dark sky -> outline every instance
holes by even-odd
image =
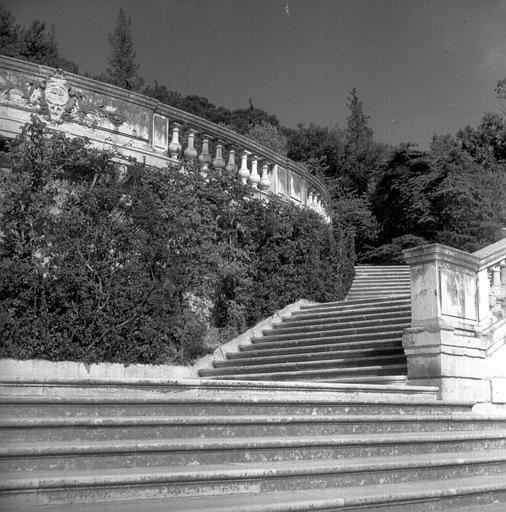
[[[498,80],[506,76],[506,0],[84,0],[3,0],[4,4],[21,24],[29,24],[35,17],[55,24],[62,55],[78,63],[81,69],[97,73],[106,70],[109,51],[108,35],[112,30],[121,6],[130,17],[141,75],[149,82],[155,79],[180,93],[205,95],[212,103],[234,109],[247,107],[250,97],[255,105],[277,115],[282,124],[289,126],[314,121],[324,126],[344,125],[347,115],[346,100],[352,87],[356,86],[377,139],[392,143],[412,141],[425,148],[434,133],[449,133],[468,124],[476,124],[485,112],[499,110],[493,90]]]

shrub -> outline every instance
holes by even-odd
[[[303,297],[319,301],[340,299],[346,293],[352,271],[350,241],[339,226],[326,225],[318,215],[274,199],[265,205],[251,196],[251,190],[226,173],[209,173],[205,180],[198,169],[187,163],[183,173],[173,169],[153,169],[130,162],[125,174],[116,162],[118,155],[93,149],[87,139],[67,139],[61,134],[50,132],[36,117],[12,145],[9,171],[5,175],[0,212],[3,232],[0,241],[0,356],[93,362],[106,361],[128,363],[186,363],[206,352],[205,338],[218,328],[230,337],[291,302]]]

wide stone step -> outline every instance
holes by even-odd
[[[314,314],[297,312],[286,318],[282,318],[282,323],[285,323],[301,325],[315,321],[331,321],[360,319],[371,318],[391,317],[400,314],[410,314],[411,310],[411,306],[407,303],[393,306],[386,306],[375,308],[371,308],[367,310],[345,311],[312,313]]]
[[[254,337],[251,339],[252,343],[259,342],[284,341],[289,340],[293,341],[298,340],[319,338],[340,337],[357,335],[357,336],[370,334],[375,335],[385,334],[395,332],[401,332],[411,324],[405,318],[401,318],[394,321],[379,324],[354,327],[337,328],[318,330],[318,329],[285,334],[277,334],[276,330],[266,331],[262,337]]]
[[[391,272],[397,274],[405,272],[405,273],[409,273],[409,265],[355,265],[355,271],[358,275],[359,272]]]
[[[341,358],[339,353],[335,353],[333,358],[318,358],[314,359],[310,358],[304,361],[284,361],[265,362],[250,364],[237,364],[237,361],[225,361],[216,366],[212,369],[203,369],[199,371],[199,375],[203,377],[210,375],[221,375],[247,373],[289,371],[293,371],[317,368],[357,368],[365,366],[385,364],[399,364],[406,363],[406,358],[404,354],[396,354],[364,356],[353,358]]]
[[[273,341],[261,342],[262,338],[255,339],[252,344],[239,345],[242,354],[256,352],[259,354],[267,355],[289,353],[293,353],[335,350],[343,349],[342,350],[366,348],[385,347],[402,347],[402,331],[395,332],[378,333],[372,333],[368,335],[334,336],[323,338],[316,338],[295,340]]]
[[[207,496],[203,497],[122,501],[108,501],[97,506],[84,504],[38,506],[34,508],[24,508],[24,512],[47,512],[140,512],[229,512],[282,512],[337,511],[343,512],[363,510],[370,512],[440,512],[445,511],[474,512],[498,512],[497,508],[506,503],[506,483],[502,474],[486,476],[477,476],[446,480],[427,480],[365,486],[308,490],[299,490],[271,493],[251,492],[226,496]],[[4,508],[1,512],[12,512],[12,508]]]
[[[349,294],[355,292],[360,292],[364,291],[377,292],[379,291],[388,294],[392,292],[402,292],[408,294],[411,290],[411,285],[408,283],[403,283],[381,282],[375,283],[368,281],[370,282],[359,283],[361,282],[354,283],[350,290]]]
[[[261,380],[265,381],[274,380],[282,380],[286,381],[295,380],[305,380],[320,379],[333,378],[341,380],[348,380],[352,377],[357,382],[365,381],[374,382],[382,382],[386,379],[375,379],[375,377],[379,377],[399,375],[406,375],[407,371],[406,364],[387,364],[383,365],[368,366],[357,368],[325,368],[310,370],[302,370],[273,372],[251,373],[237,374],[217,375],[207,374],[206,378],[221,378],[225,380],[231,379],[240,380]]]
[[[1,476],[0,490],[9,495],[0,496],[2,506],[10,504],[36,505],[75,502],[126,500],[135,500],[141,490],[144,499],[154,499],[201,495],[224,496],[251,492],[255,494],[333,488],[360,487],[394,484],[402,482],[436,481],[449,475],[455,479],[493,474],[504,478],[506,470],[506,450],[496,450],[483,453],[467,452],[452,454],[423,454],[407,457],[375,457],[355,459],[249,463],[238,465],[205,465],[189,467],[135,468],[121,470],[95,469],[93,473],[77,471],[22,472]]]
[[[313,382],[340,383],[350,383],[373,384],[389,386],[392,385],[408,385],[408,379],[406,374],[393,375],[388,373],[384,375],[373,375],[375,376],[362,375],[343,377],[338,376],[332,377],[325,376],[325,377],[311,379]]]
[[[349,309],[355,307],[359,309],[370,307],[376,307],[386,303],[393,303],[397,304],[402,302],[410,304],[410,298],[406,297],[401,299],[399,298],[378,297],[371,300],[365,299],[358,299],[354,301],[342,301],[330,302],[315,304],[309,304],[301,305],[300,312],[301,313],[309,311],[319,311],[327,309]]]
[[[163,438],[90,440],[50,442],[14,442],[0,448],[0,472],[90,469],[97,468],[123,468],[186,465],[242,463],[250,462],[331,459],[338,459],[354,457],[384,457],[442,452],[452,453],[462,451],[466,452],[502,449],[506,449],[506,436],[505,431],[481,429],[477,430],[447,431],[442,426],[435,431],[398,432],[394,430],[384,433],[357,435],[271,436],[264,436],[167,439]]]
[[[60,399],[64,401],[102,398],[107,397],[111,400],[143,401],[156,400],[176,401],[195,400],[204,401],[208,400],[241,401],[248,403],[255,400],[263,401],[268,400],[292,402],[302,400],[308,401],[329,400],[336,403],[342,401],[347,403],[358,399],[368,401],[376,400],[384,403],[388,400],[418,400],[423,399],[434,400],[437,404],[438,388],[433,386],[386,386],[370,384],[357,384],[263,381],[241,381],[197,379],[188,379],[173,381],[162,379],[102,379],[91,378],[87,379],[57,378],[41,381],[28,378],[0,382],[0,398],[21,398],[37,397],[49,399]]]
[[[267,355],[256,352],[244,352],[227,354],[227,360],[223,361],[213,361],[213,367],[218,368],[236,366],[267,364],[276,364],[288,362],[298,362],[318,360],[336,359],[336,358],[352,360],[358,358],[362,359],[385,356],[404,356],[404,352],[401,346],[369,348],[350,350],[343,350],[337,345],[335,350],[327,351],[305,351],[301,353],[290,354]]]
[[[329,414],[321,416],[300,415],[200,416],[163,416],[159,415],[151,417],[133,416],[85,417],[69,418],[65,417],[19,418],[10,418],[2,420],[0,424],[0,435],[5,447],[10,443],[26,440],[51,442],[60,441],[142,439],[172,439],[209,437],[282,436],[316,436],[336,434],[366,434],[400,432],[441,432],[471,430],[476,431],[489,429],[506,436],[506,417],[449,416],[440,414],[433,418],[420,415],[384,415],[378,418],[365,415],[354,415],[342,416]]]
[[[379,288],[376,290],[372,290],[368,288],[364,288],[363,290],[350,290],[347,296],[347,300],[366,299],[371,299],[377,297],[385,297],[390,298],[410,296],[409,290],[403,289],[397,289]]]
[[[267,330],[263,331],[264,336],[283,334],[300,333],[310,333],[329,330],[334,331],[346,331],[349,329],[359,329],[365,327],[375,328],[381,330],[383,326],[392,326],[400,324],[409,324],[411,317],[410,313],[405,313],[401,315],[397,315],[387,318],[382,317],[376,318],[370,318],[333,322],[315,322],[311,324],[297,325],[278,324]]]
[[[427,414],[433,415],[470,414],[473,403],[454,403],[420,397],[394,399],[393,397],[368,399],[361,395],[360,387],[353,392],[350,390],[348,398],[329,396],[325,396],[320,392],[310,397],[304,398],[295,397],[286,389],[282,397],[263,397],[253,396],[236,399],[229,397],[197,397],[182,399],[164,396],[139,398],[102,396],[73,398],[59,398],[46,396],[36,397],[12,397],[0,399],[0,418],[35,418],[65,416],[73,418],[81,417],[120,416],[164,416],[269,415],[307,415],[318,416],[330,414],[339,415],[410,415]]]

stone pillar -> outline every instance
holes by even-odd
[[[479,258],[471,254],[438,244],[433,244],[404,251],[406,262],[410,265],[412,326],[404,331],[403,344],[408,363],[408,379],[411,384],[428,385],[436,385],[440,387],[442,399],[459,400],[489,401],[490,395],[486,364],[486,343],[479,334],[481,315],[489,314],[480,303],[479,284],[480,279]]]

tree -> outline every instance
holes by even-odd
[[[74,73],[79,73],[79,68],[77,64],[62,57],[59,52],[55,29],[53,25],[48,29],[45,22],[37,19],[32,22],[28,28],[23,28],[19,25],[15,24],[15,20],[12,16],[10,12],[0,5],[0,52],[4,55],[28,60],[40,64],[62,69]]]
[[[137,71],[139,67],[135,60],[136,54],[130,29],[131,25],[131,18],[127,16],[124,10],[120,9],[116,25],[109,37],[109,41],[111,46],[111,55],[109,59],[110,66],[107,70],[108,76],[108,80],[114,85],[130,90],[139,90],[142,84],[142,79],[138,76]]]
[[[35,19],[28,28],[23,31],[20,52],[20,57],[46,65],[56,67],[58,63],[59,54],[54,25],[48,30],[45,22],[37,19]]]
[[[9,11],[0,4],[0,53],[7,56],[15,57],[19,57],[19,48],[21,27],[15,23],[15,19]]]
[[[344,133],[344,155],[343,162],[339,171],[343,184],[352,190],[359,196],[367,192],[372,177],[384,154],[384,147],[374,141],[372,129],[368,125],[368,121],[369,117],[363,112],[363,104],[358,97],[357,89],[354,86],[348,99],[348,106],[350,113],[347,119],[347,123]]]
[[[285,157],[287,153],[287,139],[280,131],[278,127],[264,121],[259,124],[256,124],[249,128],[245,135],[259,143]]]

